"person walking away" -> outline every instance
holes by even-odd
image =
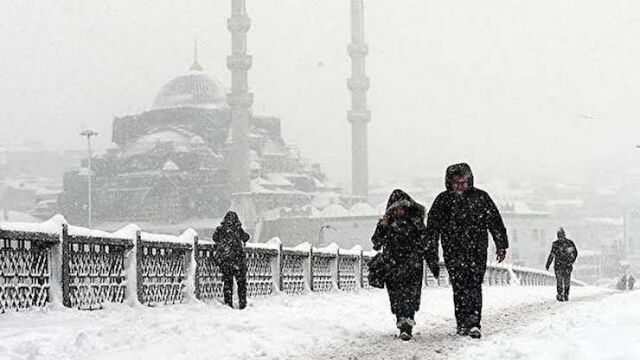
[[[552,262],[555,261],[554,266],[554,270],[557,282],[557,294],[556,299],[561,302],[569,300],[569,294],[571,279],[571,273],[573,269],[573,264],[577,258],[578,254],[577,248],[572,240],[566,238],[564,229],[561,227],[557,232],[557,240],[554,241],[545,267],[548,271]]]
[[[496,248],[497,262],[505,261],[508,244],[507,232],[498,209],[488,193],[475,187],[472,171],[468,164],[460,163],[449,166],[446,170],[445,181],[446,189],[436,197],[428,214],[427,223],[427,253],[425,257],[428,262],[438,261],[438,245],[441,240],[444,254],[444,259],[452,287],[457,327],[457,334],[474,338],[481,338],[482,288],[482,284],[486,270],[488,245],[488,232],[491,233]]]
[[[618,282],[617,287],[618,290],[626,290],[627,286],[627,275],[625,272]]]
[[[627,284],[627,289],[632,291],[635,283],[635,279],[631,273],[628,277]]]
[[[245,244],[249,239],[249,235],[242,229],[242,225],[236,213],[229,210],[211,238],[214,242],[214,258],[222,274],[224,303],[233,308],[233,281],[235,277],[238,289],[239,309],[245,309],[247,302],[247,285],[246,278],[247,266],[246,253],[244,248]]]
[[[384,216],[378,223],[371,239],[374,250],[382,250],[382,255],[386,264],[388,271],[385,281],[390,303],[391,311],[396,317],[396,325],[400,332],[400,338],[406,341],[412,338],[412,329],[415,324],[414,315],[419,310],[423,275],[423,256],[426,245],[424,234],[425,228],[424,221],[425,209],[402,190],[397,189],[392,192],[389,198]]]

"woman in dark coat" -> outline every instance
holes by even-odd
[[[392,313],[396,315],[397,320],[396,325],[400,330],[400,337],[404,340],[409,340],[412,335],[412,328],[415,324],[414,319],[415,312],[419,311],[423,274],[423,256],[426,245],[425,240],[424,207],[416,202],[407,194],[401,190],[397,189],[392,192],[388,202],[385,214],[379,222],[371,239],[374,250],[383,249],[383,256],[389,268],[389,273],[385,282],[389,296]]]
[[[235,276],[238,287],[239,308],[243,310],[246,306],[247,287],[246,280],[247,265],[244,245],[249,239],[249,235],[242,229],[242,225],[236,213],[230,210],[225,216],[222,222],[216,229],[212,237],[215,244],[214,251],[214,258],[222,274],[224,303],[232,308],[233,288],[233,280]]]

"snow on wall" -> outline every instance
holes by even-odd
[[[38,223],[16,222],[0,222],[0,230],[16,231],[27,232],[34,232],[52,234],[61,234],[62,230],[62,224],[67,224],[66,220],[63,216],[58,214],[54,216],[48,220],[44,222]]]
[[[328,245],[328,246],[320,248],[315,248],[314,246],[313,251],[315,252],[324,253],[335,254],[339,251],[339,247],[336,243],[332,243]]]
[[[355,255],[359,256],[362,251],[362,247],[360,245],[356,245],[352,248],[347,250],[339,249],[339,254],[343,255]]]
[[[122,238],[130,239],[135,242],[135,235],[132,237],[123,237],[115,233],[105,231],[86,228],[77,226],[69,225],[68,228],[68,234],[70,235],[86,237],[96,237],[118,239],[124,239]]]

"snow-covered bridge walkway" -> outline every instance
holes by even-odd
[[[153,308],[116,305],[100,311],[80,311],[63,308],[4,314],[0,320],[0,359],[242,359],[253,358],[276,359],[328,358],[343,359],[571,359],[640,359],[640,292],[618,293],[603,289],[573,287],[572,301],[558,304],[554,299],[554,287],[511,287],[485,287],[484,336],[480,341],[455,336],[451,288],[425,289],[413,340],[405,342],[395,338],[394,318],[389,311],[386,292],[378,290],[343,293],[311,294],[303,296],[275,296],[263,299],[250,300],[250,306],[244,311],[233,310],[216,303],[197,303]]]

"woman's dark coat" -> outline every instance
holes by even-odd
[[[394,190],[389,199],[385,216],[386,220],[380,220],[371,239],[375,250],[383,249],[383,255],[389,267],[389,273],[385,282],[389,295],[392,313],[404,316],[412,316],[414,312],[419,311],[423,272],[423,256],[426,245],[424,234],[425,228],[424,221],[425,211],[424,207],[416,202],[407,194],[400,190]],[[405,207],[405,216],[401,218],[394,217],[394,209],[399,206]]]
[[[236,271],[242,269],[246,269],[246,254],[244,249],[244,245],[249,239],[249,235],[242,229],[242,225],[235,212],[229,211],[221,223],[216,229],[212,237],[215,244],[215,259],[222,273]]]

